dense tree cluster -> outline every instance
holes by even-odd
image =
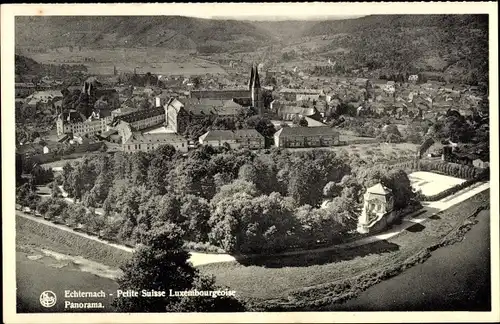
[[[150,153],[139,152],[131,154],[117,153],[113,156],[104,154],[84,158],[81,162],[64,165],[61,177],[56,179],[70,196],[93,208],[103,207],[104,216],[74,212],[78,219],[70,219],[71,224],[82,220],[87,229],[107,238],[131,244],[143,243],[145,237],[150,231],[172,222],[181,229],[185,241],[210,243],[232,253],[256,253],[281,251],[291,247],[302,247],[339,240],[353,229],[364,189],[374,181],[379,181],[388,170],[367,168],[367,161],[341,153],[326,151],[290,152],[285,150],[273,149],[258,153],[248,150],[232,150],[203,146],[190,152],[187,157],[177,152],[170,146],[164,146]],[[387,180],[388,186],[410,186],[400,173],[397,180]],[[398,187],[398,192],[407,192]]]
[[[87,72],[87,67],[82,64],[62,64],[58,65],[52,64],[41,64],[30,58],[20,55],[15,55],[15,74],[20,76],[31,75],[30,79],[23,80],[26,82],[31,82],[36,84],[41,81],[41,78],[48,75],[59,79],[72,80],[79,77],[77,85],[81,84],[81,78],[83,78],[83,73]],[[75,84],[66,84],[70,86]]]
[[[362,76],[361,68],[366,67],[371,73],[376,72],[388,79],[397,81],[408,80],[408,74],[419,74],[433,80],[476,85],[488,82],[488,24],[486,15],[441,16],[429,15],[411,16],[369,16],[359,19],[345,21],[341,23],[333,21],[319,22],[308,31],[308,36],[319,35],[336,35],[328,44],[316,51],[327,55],[330,60],[339,66],[337,73],[343,70],[352,72],[352,76]]]

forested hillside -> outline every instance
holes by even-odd
[[[245,22],[226,20],[214,20],[175,16],[130,16],[126,17],[120,16],[107,17],[95,16],[83,16],[81,17],[16,17],[16,41],[18,46],[39,46],[43,44],[53,48],[69,46],[100,47],[162,47],[173,50],[195,49],[202,52],[219,52],[227,50],[247,50],[275,39],[269,33]]]
[[[321,47],[317,52],[335,60],[346,68],[356,68],[367,67],[371,70],[380,70],[381,74],[404,73],[431,72],[441,73],[444,79],[452,81],[473,84],[480,82],[487,82],[488,74],[488,15],[378,15],[353,19],[318,22],[302,33],[302,37],[316,37],[328,40],[327,44]]]

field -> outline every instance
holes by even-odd
[[[428,219],[425,225],[416,224],[394,238],[354,248],[313,254],[278,257],[256,260],[243,264],[234,262],[205,265],[199,267],[202,272],[215,275],[218,284],[226,286],[237,291],[238,296],[252,303],[256,309],[279,310],[290,308],[306,310],[314,310],[325,305],[351,298],[363,290],[376,283],[400,272],[414,264],[422,261],[430,255],[426,249],[442,241],[447,234],[462,223],[464,218],[474,213],[480,207],[489,203],[489,189]]]
[[[26,252],[39,251],[41,248],[72,256],[78,256],[116,268],[120,267],[124,262],[130,258],[131,254],[125,251],[120,250],[95,241],[91,241],[74,233],[60,230],[22,217],[16,216],[16,246],[18,250]]]
[[[78,158],[70,159],[65,159],[52,162],[45,163],[41,165],[42,167],[54,169],[55,167],[57,171],[60,167],[62,171],[62,167],[68,162],[72,163],[73,162],[79,162],[84,158],[82,157]]]
[[[208,73],[215,74],[226,74],[223,68],[216,63],[201,59],[188,55],[188,52],[179,52],[153,48],[142,49],[140,48],[126,49],[122,48],[112,49],[82,49],[82,51],[76,51],[70,52],[68,48],[63,48],[56,51],[50,51],[46,53],[30,53],[25,55],[40,63],[49,64],[82,64],[87,66],[89,74],[106,75],[112,75],[115,66],[119,73],[124,72],[134,72],[135,67],[137,73],[144,74],[148,72],[159,75],[199,75]]]
[[[422,171],[409,174],[409,177],[413,187],[422,190],[423,195],[430,196],[435,195],[443,191],[462,183],[466,181],[466,180],[453,177],[430,172],[420,172]]]
[[[414,156],[418,145],[407,143],[368,143],[366,144],[353,144],[341,146],[329,147],[322,148],[320,149],[334,151],[339,153],[343,152],[351,156],[355,155],[359,155],[360,158],[375,161],[384,158],[390,160],[404,157],[409,158]],[[318,150],[318,148],[290,148],[287,150],[296,151]],[[340,140],[346,140],[346,138],[341,135]]]

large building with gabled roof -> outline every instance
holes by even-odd
[[[328,126],[320,126],[318,127],[283,127],[274,134],[274,143],[276,147],[287,148],[324,147],[328,147],[338,145],[340,144],[340,133],[333,128]]]
[[[261,149],[265,147],[265,140],[263,136],[258,132],[254,129],[240,129],[238,130],[211,130],[202,135],[199,139],[199,143],[203,145],[210,145],[214,147],[221,147],[226,145],[232,148],[240,148],[257,149]]]

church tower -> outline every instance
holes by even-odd
[[[256,67],[254,63],[252,66],[250,78],[249,87],[251,97],[252,105],[257,111],[259,115],[262,115],[263,111],[263,107],[262,96],[261,91],[260,80],[257,67]]]

